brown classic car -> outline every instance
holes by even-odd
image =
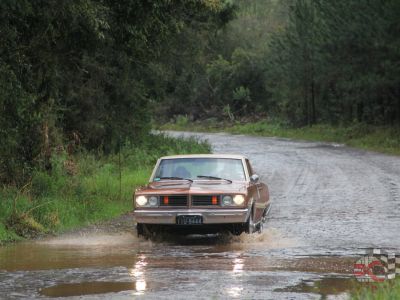
[[[175,232],[196,233],[211,233],[229,231],[234,234],[261,232],[265,219],[270,207],[268,186],[260,181],[259,176],[255,174],[249,161],[246,157],[239,155],[220,155],[209,154],[205,155],[190,155],[168,156],[160,158],[156,164],[147,186],[137,189],[134,195],[134,214],[137,225],[137,234],[148,237],[157,232],[168,230]]]

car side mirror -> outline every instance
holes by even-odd
[[[258,183],[259,181],[259,175],[255,174],[254,174],[250,177],[250,181],[253,183]]]

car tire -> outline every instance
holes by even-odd
[[[152,233],[146,224],[138,223],[136,229],[137,227],[137,236],[140,237],[144,237],[145,239],[149,239],[152,235]]]
[[[231,228],[229,230],[230,233],[236,236],[238,236],[242,234],[245,230],[245,224],[233,224]]]
[[[260,234],[263,232],[264,224],[263,220],[260,221],[260,222],[256,224],[255,228],[255,232],[256,232]]]
[[[259,223],[257,223],[255,227],[255,231],[259,233],[260,234],[262,233],[264,228],[264,224],[266,221],[266,216],[269,210],[265,209],[262,215],[262,217]]]
[[[254,210],[252,209],[249,215],[249,217],[246,223],[246,233],[250,234],[254,232],[255,232],[255,226],[256,226],[254,222],[253,216]]]
[[[144,231],[143,226],[143,224],[139,223],[138,222],[136,226],[137,234],[138,237],[143,236]]]

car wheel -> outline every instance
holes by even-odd
[[[262,219],[256,226],[256,230],[254,230],[260,234],[263,232],[264,224]]]
[[[246,233],[250,234],[254,232],[255,230],[255,224],[253,218],[253,211],[254,213],[253,209],[252,209],[247,222],[246,225]]]
[[[231,234],[238,236],[242,234],[245,230],[245,226],[242,225],[244,224],[233,224],[233,226],[229,229],[231,230],[229,230]]]
[[[150,238],[152,234],[148,227],[147,228],[146,224],[138,223],[137,226],[137,236],[139,237],[141,236],[145,238],[146,239]]]
[[[268,204],[268,205],[264,211],[263,214],[262,222],[265,223],[267,219],[267,215],[269,214],[271,208],[271,204]]]
[[[266,221],[266,217],[268,213],[269,210],[265,209],[262,215],[262,217],[261,221],[257,224],[256,225],[255,227],[256,231],[260,234],[262,233],[264,228],[264,224]]]
[[[137,235],[138,237],[143,236],[143,232],[144,232],[143,228],[143,224],[139,223],[138,223],[136,227],[137,233]]]

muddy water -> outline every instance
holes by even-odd
[[[73,299],[129,299],[133,298],[214,299],[234,298],[257,299],[318,299],[322,297],[343,299],[354,286],[351,274],[353,263],[366,247],[400,249],[400,158],[353,150],[339,145],[333,145],[220,134],[201,135],[208,139],[217,153],[243,153],[251,159],[256,169],[270,187],[273,206],[263,234],[245,235],[238,237],[209,235],[184,237],[164,236],[152,241],[139,240],[135,234],[131,215],[124,216],[112,224],[91,228],[87,230],[38,241],[21,243],[0,248],[0,299],[20,299],[66,297]]]

